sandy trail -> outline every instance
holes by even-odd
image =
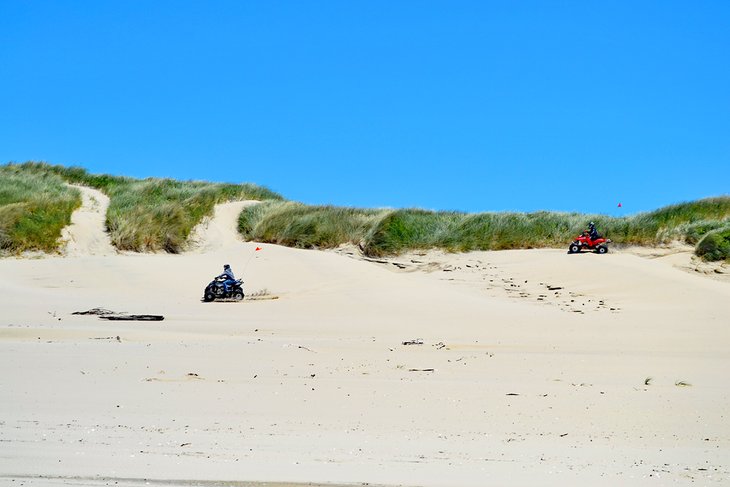
[[[103,255],[116,255],[116,250],[112,245],[106,229],[106,214],[109,204],[109,198],[100,191],[88,187],[76,185],[69,185],[81,191],[82,201],[82,206],[73,213],[71,219],[71,224],[62,230],[62,240],[67,243],[62,250],[63,254],[70,256]]]
[[[237,229],[238,221],[238,217],[244,208],[258,203],[258,201],[250,200],[246,201],[237,201],[220,204],[215,206],[214,214],[211,218],[207,218],[192,231],[190,237],[190,248],[188,252],[195,253],[208,252],[225,248],[242,242],[242,241]]]
[[[675,269],[669,262],[623,253],[567,255],[563,249],[465,253],[420,252],[378,262],[365,261],[355,251],[317,252],[240,241],[214,233],[216,217],[206,244],[198,252],[179,255],[122,255],[0,260],[0,368],[0,483],[35,485],[141,485],[145,478],[171,485],[236,481],[446,486],[521,485],[727,485],[730,480],[730,428],[726,413],[730,398],[730,285]],[[280,299],[229,303],[201,303],[202,289],[225,261],[244,279],[247,293],[266,290]],[[95,307],[134,313],[165,314],[163,322],[110,322],[70,313]]]

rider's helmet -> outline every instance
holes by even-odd
[[[230,267],[230,265],[228,264],[224,264],[224,269],[229,269]]]
[[[591,221],[589,224],[589,227],[593,227],[595,226],[594,222]]]

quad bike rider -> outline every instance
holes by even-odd
[[[605,238],[598,234],[594,222],[590,222],[588,230],[585,231],[572,242],[569,247],[569,253],[579,253],[582,249],[591,250],[595,250],[597,253],[604,254],[608,252],[608,248],[607,244],[612,242],[611,240]]]
[[[595,223],[591,221],[590,223],[589,221],[589,226],[588,233],[591,240],[595,240],[599,238],[601,238],[600,237],[595,226]]]
[[[242,287],[242,280],[236,279],[229,264],[225,264],[223,273],[213,279],[205,289],[203,300],[209,302],[218,299],[232,299],[239,301],[243,299],[244,295]]]

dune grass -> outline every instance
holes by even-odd
[[[267,200],[243,211],[239,219],[239,230],[244,238],[302,248],[332,248],[348,242],[357,245],[369,256],[391,255],[410,250],[437,248],[452,251],[517,249],[567,246],[571,238],[585,229],[588,221],[595,221],[601,233],[618,244],[655,245],[678,240],[697,246],[697,254],[711,260],[726,254],[723,229],[730,227],[730,197],[724,196],[668,206],[655,211],[621,218],[573,213],[544,212],[524,213],[486,213],[436,212],[417,209],[365,209],[307,205],[284,201],[280,195],[253,184],[230,184],[150,178],[142,180],[118,176],[89,174],[85,169],[29,162],[23,164],[2,166],[7,195],[0,203],[0,246],[9,249],[52,249],[72,209],[78,206],[78,194],[66,189],[62,182],[78,183],[99,189],[110,197],[107,224],[113,244],[120,250],[181,252],[185,248],[190,231],[205,217],[211,215],[215,204],[236,199]],[[9,177],[25,178],[26,189],[19,192],[37,195],[32,200],[9,192],[13,188],[22,186]],[[29,236],[46,232],[48,236]]]
[[[204,217],[212,215],[215,204],[227,201],[260,197],[260,190],[248,191],[246,186],[238,185],[189,181],[184,182],[167,179],[150,179],[140,181],[136,180],[122,185],[114,185],[108,189],[110,204],[107,214],[107,224],[113,245],[120,249],[140,252],[147,251],[165,251],[171,253],[178,253],[184,249],[190,232]]]
[[[382,217],[382,210],[366,210],[329,206],[309,206],[294,202],[267,201],[260,204],[245,208],[239,217],[238,228],[244,238],[300,248],[332,248],[345,243],[358,244],[368,231]]]
[[[62,229],[70,223],[72,211],[81,205],[81,196],[79,191],[68,187],[59,176],[47,173],[41,174],[31,173],[15,166],[0,166],[0,252],[14,254],[26,251],[35,251],[54,252],[58,247]]]
[[[601,233],[618,244],[655,245],[677,240],[695,244],[710,230],[723,227],[730,218],[730,197],[720,197],[673,205],[651,212],[621,218],[573,213],[542,212],[528,213],[482,213],[436,212],[417,209],[373,210],[324,206],[308,206],[295,203],[270,202],[243,210],[239,222],[239,229],[244,237],[254,240],[305,248],[330,248],[346,243],[358,244],[367,256],[377,256],[397,254],[409,250],[438,248],[450,251],[518,249],[567,246],[570,239],[584,229],[589,221],[595,221]]]
[[[227,201],[245,199],[281,199],[281,196],[265,188],[252,184],[234,184],[152,178],[141,180],[125,177],[89,174],[84,168],[59,166],[36,162],[28,162],[23,164],[2,166],[18,172],[45,177],[54,177],[61,181],[89,186],[100,190],[111,197],[106,222],[112,243],[117,249],[140,252],[161,251],[176,253],[184,250],[190,232],[203,218],[212,214],[215,204]]]

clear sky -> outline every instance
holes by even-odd
[[[631,214],[682,201],[730,193],[730,1],[372,1],[183,1],[66,1],[0,0],[0,163],[39,160],[120,175],[258,183],[302,202],[371,207],[413,207],[461,211],[549,210]]]

